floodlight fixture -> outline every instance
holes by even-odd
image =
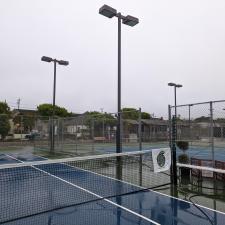
[[[176,84],[174,83],[168,83],[168,86],[176,86]]]
[[[52,62],[54,60],[50,57],[44,56],[42,56],[41,60],[47,62]]]
[[[117,15],[117,10],[107,5],[103,5],[99,10],[99,14],[106,16],[106,17],[111,18]]]
[[[64,65],[65,66],[69,65],[69,62],[68,61],[60,60],[58,62],[59,65]]]
[[[177,117],[177,99],[176,88],[180,88],[184,86],[183,85],[170,82],[169,84],[168,82],[168,86],[174,87],[174,92],[175,106],[174,104],[175,108],[175,117]]]
[[[139,23],[139,19],[135,17],[129,15],[123,18],[123,24],[130,26],[132,26],[132,27],[138,24]]]

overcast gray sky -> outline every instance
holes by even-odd
[[[167,105],[173,103],[173,90],[167,86],[167,82],[175,82],[183,84],[183,88],[178,90],[178,103],[181,104],[204,101],[225,99],[225,0],[191,0],[187,1],[179,0],[93,0],[2,0],[0,8],[0,74],[1,78],[0,91],[0,100],[7,100],[11,106],[15,105],[17,98],[21,98],[21,108],[35,108],[38,104],[52,101],[53,70],[53,64],[43,63],[40,59],[42,55],[68,60],[71,64],[67,67],[59,66],[57,70],[57,90],[56,103],[74,112],[82,112],[88,110],[98,110],[102,108],[109,112],[116,112],[117,108],[117,22],[115,18],[110,20],[98,14],[98,10],[103,4],[107,4],[119,10],[124,14],[129,14],[140,18],[140,23],[134,27],[122,26],[122,106],[141,107],[145,111],[161,116],[167,116]]]

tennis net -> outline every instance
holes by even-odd
[[[186,164],[182,164],[178,163],[177,165],[179,169],[178,168],[179,181],[181,185],[184,184],[186,189],[189,193],[198,194],[202,195],[203,196],[217,198],[225,200],[225,169],[223,168],[214,168],[205,166],[201,166]]]
[[[153,173],[153,163],[151,150],[145,150],[147,151],[112,154],[108,154],[96,156],[80,157],[52,160],[45,160],[36,162],[20,163],[0,166],[0,223],[11,221],[64,208],[83,204],[133,193],[149,189],[153,189],[170,184],[170,176],[169,171],[158,173]]]

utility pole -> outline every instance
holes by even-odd
[[[17,105],[18,111],[20,109],[20,105],[21,99],[19,97],[17,100]]]

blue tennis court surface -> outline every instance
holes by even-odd
[[[29,153],[10,153],[6,154],[0,154],[0,165],[3,164],[17,163],[24,162],[40,161],[44,160],[44,158],[39,156],[34,155],[31,153],[27,154]]]
[[[208,160],[212,159],[212,149],[209,147],[191,147],[187,150],[187,154],[191,157],[192,157],[205,160],[204,159]],[[214,158],[215,160],[224,161],[225,163],[225,149],[223,148],[214,148]],[[179,152],[180,152],[179,148],[178,151]]]
[[[203,207],[198,208],[191,203],[152,191],[141,191],[140,187],[85,170],[60,163],[44,164],[31,166],[4,168],[0,170],[0,207],[1,211],[0,218],[0,223],[7,225],[29,225],[35,224],[48,225],[114,225],[151,225],[155,224],[168,225],[186,225],[190,224],[203,225],[213,224],[218,225],[224,224],[225,218],[225,214],[221,212],[216,211]],[[6,156],[6,160],[13,160],[21,164],[23,156],[15,155]],[[124,191],[132,193],[116,196],[117,192],[122,193]],[[32,161],[32,155],[30,156],[23,161]],[[33,160],[42,160],[44,159],[34,156]],[[104,196],[112,196],[107,198]]]
[[[0,154],[0,165],[3,164],[7,164],[14,163],[18,162],[16,159],[12,158],[9,156],[5,154]]]

